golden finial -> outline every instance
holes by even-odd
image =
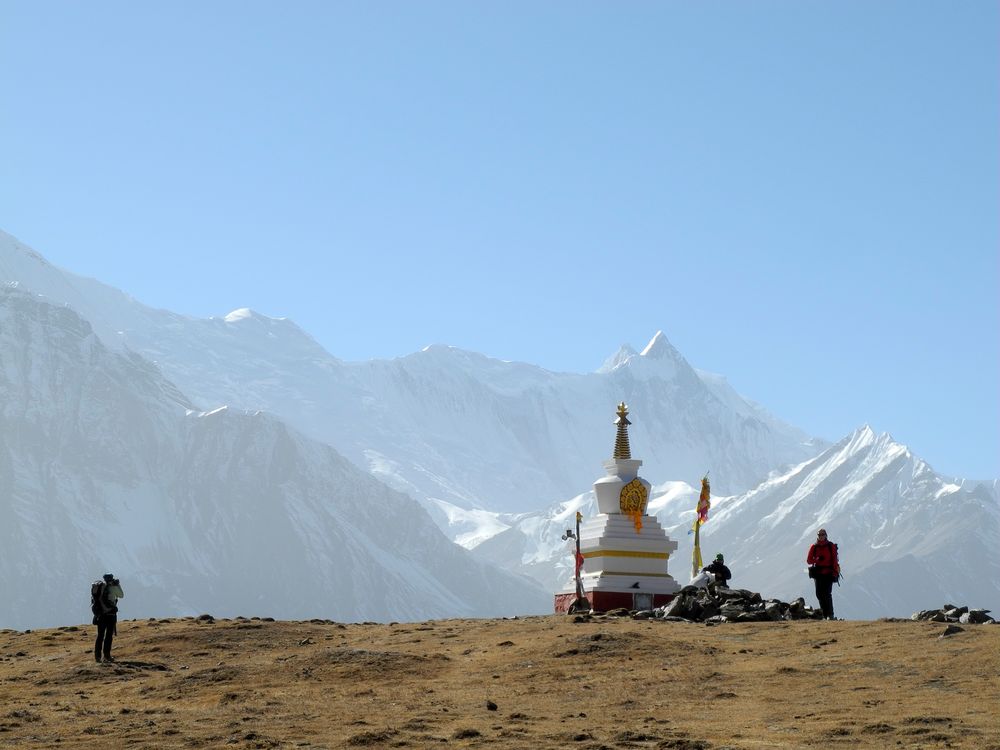
[[[627,417],[628,411],[628,407],[624,402],[620,402],[617,412],[618,416],[615,422],[618,426],[613,457],[615,459],[631,459],[627,429],[627,425],[631,424]]]

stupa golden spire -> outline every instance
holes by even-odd
[[[615,422],[618,426],[613,457],[615,459],[631,459],[630,449],[627,428],[630,422],[627,418],[628,406],[622,401],[618,406],[617,412],[618,416]]]

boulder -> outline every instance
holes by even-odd
[[[922,610],[911,615],[912,620],[929,622],[975,624],[984,624],[994,622],[994,618],[988,617],[989,610],[976,608],[971,608],[967,606],[955,606],[949,604],[942,608],[935,610]]]
[[[757,622],[766,621],[769,619],[766,613],[762,611],[749,611],[739,614],[734,618],[736,622]]]
[[[765,605],[764,610],[767,619],[774,621],[781,620],[782,618],[782,608],[780,602],[770,601]]]
[[[700,615],[701,621],[706,621],[721,614],[721,610],[718,604],[712,601],[702,604]]]
[[[691,614],[691,609],[688,596],[682,594],[676,597],[663,608],[663,617],[682,617],[686,619],[690,618]]]
[[[717,589],[716,598],[723,601],[738,600],[750,598],[746,595],[749,593],[741,590],[724,588]]]
[[[967,614],[969,623],[976,624],[983,624],[993,622],[994,618],[990,617],[989,614],[990,610],[982,609],[970,609]]]
[[[731,603],[725,603],[720,608],[720,613],[721,615],[730,619],[734,619],[745,613],[745,608],[737,604]]]

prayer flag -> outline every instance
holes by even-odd
[[[707,474],[702,480],[702,487],[697,508],[697,514],[696,525],[700,525],[708,521],[708,513],[711,506],[710,501],[710,486]]]
[[[693,529],[695,537],[692,558],[692,579],[700,573],[703,566],[703,562],[700,547],[700,526],[708,521],[708,512],[710,508],[710,486],[707,473],[702,480],[702,487],[696,511],[696,518],[693,525]]]

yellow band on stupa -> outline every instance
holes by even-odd
[[[669,553],[662,552],[629,551],[623,550],[597,550],[593,551],[581,553],[584,558],[603,557],[608,556],[617,557],[640,558],[663,559],[665,560],[669,558]]]

